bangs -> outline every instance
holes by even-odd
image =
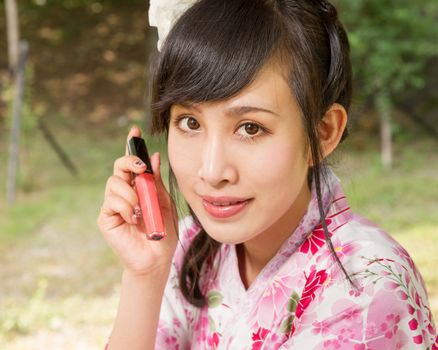
[[[284,32],[281,26],[281,18],[272,4],[267,4],[263,1],[245,0],[205,1],[201,0],[186,11],[176,23],[165,40],[154,74],[152,105],[154,131],[162,131],[167,128],[170,108],[172,104],[188,101],[194,103],[223,100],[233,96],[250,84],[264,65],[280,48],[279,44]]]

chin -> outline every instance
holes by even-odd
[[[226,244],[238,244],[243,243],[249,240],[255,236],[254,232],[258,232],[254,226],[254,225],[249,226],[249,225],[241,221],[230,222],[215,222],[208,218],[204,218],[199,220],[200,221],[208,235],[218,242]]]

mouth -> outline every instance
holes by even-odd
[[[215,218],[220,219],[224,219],[229,218],[236,215],[246,209],[248,205],[252,200],[252,198],[223,197],[216,197],[202,196],[202,203],[204,208],[209,215]]]

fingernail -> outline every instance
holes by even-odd
[[[140,167],[144,167],[145,165],[145,163],[143,161],[139,160],[137,160],[134,164],[136,165],[134,166]]]
[[[142,215],[140,207],[136,206],[134,208],[134,216],[137,216],[135,217],[140,218]]]

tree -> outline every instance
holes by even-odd
[[[7,24],[7,31],[8,53],[9,67],[12,74],[15,70],[18,62],[19,56],[19,30],[17,10],[17,6],[15,0],[6,0],[5,4],[5,8]]]
[[[391,115],[394,97],[406,89],[420,88],[425,82],[421,74],[425,65],[432,56],[438,56],[438,41],[436,40],[438,20],[438,2],[426,0],[337,0],[336,3],[340,10],[341,16],[348,30],[351,45],[353,66],[356,84],[360,93],[371,100],[380,117],[382,163],[386,168],[392,165]]]

